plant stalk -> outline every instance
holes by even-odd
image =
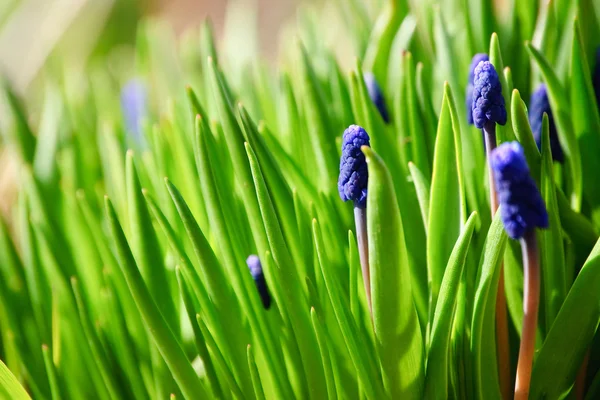
[[[509,400],[511,392],[510,369],[509,346],[508,323],[507,309],[505,293],[505,287],[503,265],[501,262],[495,311],[498,366],[500,384],[503,400]],[[496,147],[496,124],[492,122],[485,125],[483,129],[488,167],[488,172],[490,196],[490,206],[492,217],[493,218],[498,208],[498,201],[493,173],[490,163],[491,153]]]
[[[372,311],[371,292],[370,277],[369,256],[367,232],[366,208],[355,207],[354,206],[354,211],[356,230],[357,242],[361,267],[367,302],[368,304],[369,312],[372,319]]]
[[[517,370],[515,389],[515,400],[527,400],[529,396],[532,367],[535,349],[535,342],[539,303],[540,281],[539,254],[535,229],[529,229],[521,240],[524,266],[524,299],[523,308],[524,312],[522,333]]]

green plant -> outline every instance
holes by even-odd
[[[510,379],[514,378],[523,318],[523,272],[520,246],[506,235],[499,216],[491,218],[486,161],[481,132],[468,124],[464,97],[472,55],[485,51],[499,75],[508,114],[506,125],[496,127],[497,143],[519,140],[548,212],[549,229],[537,231],[541,269],[541,294],[530,398],[597,397],[600,392],[598,325],[600,318],[600,187],[597,183],[600,119],[594,88],[595,50],[600,40],[596,1],[552,1],[537,8],[537,2],[508,1],[502,14],[486,0],[443,2],[375,1],[369,8],[356,0],[336,4],[344,16],[336,19],[316,6],[303,8],[298,19],[299,41],[286,40],[277,66],[256,62],[241,64],[218,53],[209,23],[177,43],[161,23],[140,23],[134,55],[117,53],[116,67],[107,69],[105,57],[89,63],[84,76],[69,75],[69,66],[48,68],[42,103],[24,102],[5,84],[11,121],[3,131],[3,145],[18,159],[17,198],[0,226],[0,359],[0,387],[7,398],[48,398],[237,398],[502,399],[496,349],[495,311],[497,288],[503,274],[508,312]],[[371,147],[363,149],[369,172],[366,222],[373,319],[367,301],[351,205],[340,201],[336,185],[342,132],[352,123],[368,131]],[[545,82],[565,164],[552,162],[549,124],[544,122],[539,152],[529,123],[526,103],[534,83]],[[327,27],[333,25],[358,57],[348,76],[322,37]],[[272,303],[266,310],[245,261],[250,254],[258,254]],[[371,98],[373,88],[365,84],[365,72],[374,74],[383,92],[390,121],[386,123]],[[129,94],[120,90],[131,77],[137,79]],[[126,66],[135,59],[135,74]]]

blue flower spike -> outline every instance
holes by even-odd
[[[499,77],[492,63],[488,61],[480,61],[474,71],[473,95],[472,104],[472,114],[474,125],[479,129],[484,129],[485,125],[496,124],[505,125],[507,121],[507,114],[505,106],[505,101],[502,94],[502,89]]]
[[[340,197],[344,201],[353,200],[355,207],[362,208],[366,208],[368,174],[368,170],[365,156],[360,149],[362,145],[370,146],[370,138],[366,131],[361,127],[357,125],[350,125],[345,131],[343,135],[342,154],[340,162],[340,170],[338,182],[338,189]]]
[[[255,255],[251,255],[247,258],[246,262],[256,286],[264,308],[268,310],[271,304],[271,299],[267,285],[264,275],[259,257]]]
[[[128,81],[121,89],[121,108],[125,122],[125,126],[128,132],[139,142],[141,139],[141,121],[146,117],[147,111],[147,97],[146,88],[140,80],[134,78]]]
[[[370,138],[366,131],[361,127],[357,125],[350,125],[345,131],[343,135],[342,150],[342,154],[340,162],[340,172],[338,182],[338,189],[340,197],[344,201],[352,200],[354,203],[354,214],[356,229],[356,235],[362,274],[366,297],[369,309],[372,315],[370,284],[370,270],[368,258],[367,222],[366,217],[367,188],[368,184],[368,169],[365,156],[361,149],[362,146],[370,146]]]
[[[540,84],[536,90],[532,95],[530,100],[529,115],[529,119],[535,141],[539,149],[541,149],[542,131],[542,122],[544,113],[548,114],[550,144],[552,156],[554,160],[560,163],[564,162],[564,155],[560,144],[554,119],[549,100],[547,89],[545,84]]]
[[[536,228],[548,228],[548,214],[543,200],[535,183],[530,174],[522,146],[517,142],[508,142],[502,144],[493,151],[491,157],[491,165],[493,170],[498,198],[501,208],[501,217],[507,234],[514,239],[521,239],[527,231]]]
[[[483,61],[489,61],[488,55],[484,53],[478,53],[473,56],[470,66],[469,71],[468,83],[466,90],[466,102],[467,118],[467,122],[471,125],[473,125],[472,106],[473,93],[474,75],[474,71],[478,64]]]
[[[540,292],[540,271],[539,254],[535,228],[548,228],[548,216],[546,207],[535,183],[530,174],[523,149],[518,142],[506,142],[499,146],[492,152],[490,163],[494,173],[496,188],[500,204],[501,218],[506,232],[511,238],[520,240],[522,250],[524,279],[523,318],[521,339],[517,369],[514,399],[525,399],[529,398],[531,374],[534,355]]]
[[[382,91],[375,77],[372,73],[366,72],[368,73],[364,73],[363,78],[370,98],[378,110],[383,120],[386,124],[389,123],[389,116],[384,96]]]

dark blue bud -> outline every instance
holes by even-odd
[[[366,208],[368,176],[368,169],[365,157],[361,150],[361,146],[370,146],[370,139],[366,131],[361,127],[357,125],[351,125],[345,131],[343,135],[342,152],[340,163],[340,172],[338,182],[338,189],[341,199],[344,201],[353,200],[355,207]]]
[[[364,80],[369,96],[376,107],[385,123],[389,123],[389,117],[384,96],[378,83],[375,77],[372,73],[366,72],[363,76]]]
[[[594,70],[592,76],[592,81],[596,99],[597,105],[599,108],[600,106],[600,48],[599,46],[596,50],[596,62]]]
[[[564,159],[563,152],[559,140],[553,114],[550,105],[546,85],[540,84],[536,91],[532,95],[530,100],[529,115],[529,119],[533,134],[535,140],[539,149],[541,149],[543,113],[548,114],[550,144],[552,156],[555,161],[562,163]]]
[[[507,234],[514,239],[520,239],[527,230],[537,227],[542,228],[548,227],[548,216],[544,202],[535,183],[530,174],[522,146],[517,142],[505,142],[492,151],[490,160],[500,207],[501,217]]]
[[[487,123],[497,123],[501,125],[505,125],[507,120],[507,114],[505,106],[505,102],[502,93],[502,89],[499,77],[493,65],[488,61],[481,61],[474,70],[474,77],[472,107],[472,115],[474,124],[478,129],[482,129]]]
[[[469,74],[467,86],[466,91],[466,102],[467,120],[470,125],[473,125],[472,107],[474,75],[474,71],[477,65],[482,61],[489,61],[488,55],[484,53],[478,53],[473,56],[469,69]]]
[[[255,255],[251,255],[247,258],[246,262],[256,286],[260,297],[262,302],[265,309],[269,309],[271,304],[271,299],[265,278],[263,272],[261,263],[259,258]]]
[[[146,89],[142,82],[135,78],[128,81],[121,89],[121,108],[125,122],[125,126],[128,132],[133,135],[133,136],[137,142],[141,139],[141,123],[147,112],[147,96]]]

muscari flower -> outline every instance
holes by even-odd
[[[121,107],[127,131],[131,133],[136,140],[140,141],[141,131],[141,123],[147,112],[147,106],[146,102],[147,98],[146,88],[140,80],[134,78],[128,81],[121,89]]]
[[[596,63],[592,76],[592,81],[596,99],[597,103],[597,104],[600,108],[600,47],[598,47],[596,51]]]
[[[563,163],[564,157],[563,152],[559,141],[556,127],[549,101],[546,85],[541,84],[532,95],[530,100],[529,119],[532,130],[537,145],[541,150],[542,128],[542,121],[544,112],[548,115],[550,144],[552,156],[555,161]]]
[[[338,189],[341,199],[344,201],[353,200],[355,207],[362,208],[366,208],[368,174],[368,170],[365,156],[361,150],[361,146],[370,146],[370,138],[366,131],[361,127],[357,125],[350,125],[345,131],[343,135],[342,154],[340,161],[340,172],[338,182]]]
[[[385,123],[389,123],[389,117],[384,97],[380,87],[377,82],[375,76],[371,73],[364,73],[363,78],[370,98],[378,110],[381,116]]]
[[[501,218],[507,234],[514,239],[520,239],[527,230],[537,227],[545,229],[548,225],[548,217],[546,207],[537,187],[530,174],[522,147],[518,142],[506,142],[496,148],[491,155],[491,166],[493,170],[499,202],[501,206]]]
[[[482,61],[489,61],[488,55],[484,53],[478,53],[473,56],[469,69],[469,73],[468,82],[466,90],[466,100],[467,120],[470,125],[473,125],[472,107],[473,91],[474,75],[474,71],[478,64]]]
[[[480,61],[474,71],[474,77],[472,107],[472,116],[475,127],[481,130],[486,125],[492,123],[497,123],[501,125],[505,125],[507,120],[507,116],[504,99],[502,95],[502,87],[497,73],[493,65],[488,61]]]
[[[250,255],[246,261],[247,264],[260,296],[262,302],[265,309],[269,309],[271,304],[271,299],[264,275],[259,257],[255,255]]]

